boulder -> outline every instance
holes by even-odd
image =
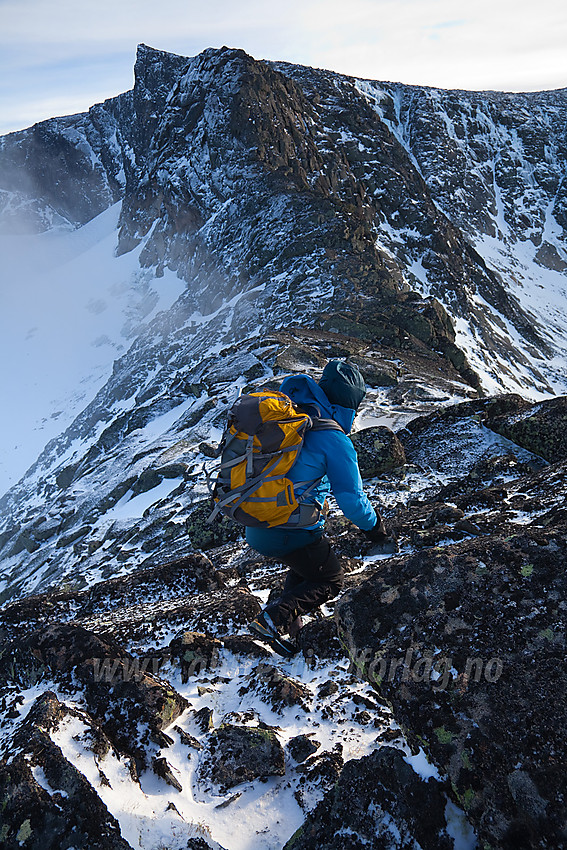
[[[284,751],[277,738],[275,730],[266,726],[242,726],[225,723],[211,733],[199,759],[198,780],[201,789],[222,795],[228,790],[242,783],[274,776],[284,776],[285,770]]]
[[[299,632],[298,639],[300,647],[304,655],[308,660],[317,658],[322,659],[337,659],[342,657],[343,653],[337,637],[336,623],[333,617],[327,617],[314,619],[305,625]]]
[[[487,426],[531,452],[552,463],[567,459],[567,396],[562,396],[536,404],[517,413],[493,415],[487,421]]]
[[[134,496],[144,493],[158,486],[163,479],[163,476],[156,470],[152,468],[148,468],[141,473],[132,487],[132,491]]]
[[[98,634],[120,642],[161,642],[164,635],[173,629],[200,632],[211,635],[234,631],[239,626],[244,626],[251,622],[262,609],[258,601],[248,590],[241,588],[228,588],[179,598],[174,596],[169,600],[143,603],[105,612],[98,616],[89,616],[76,621],[86,628],[96,630]]]
[[[321,746],[319,742],[313,739],[313,733],[309,734],[301,734],[290,739],[287,746],[290,754],[294,760],[298,763],[304,762],[307,758],[315,753],[319,748]]]
[[[246,635],[230,635],[223,637],[222,642],[225,648],[236,655],[241,655],[267,659],[272,657],[271,651],[257,642],[252,636]]]
[[[163,600],[194,595],[199,591],[211,591],[224,587],[224,581],[207,557],[199,553],[190,553],[185,557],[98,582],[84,591],[61,591],[30,595],[9,604],[0,611],[0,624],[10,636],[20,635],[23,623],[28,631],[57,622],[65,622],[73,619],[86,621],[89,615],[99,616],[103,613],[134,605],[136,601],[145,602],[151,599],[155,605]]]
[[[398,382],[399,367],[392,361],[388,361],[375,357],[353,355],[348,358],[348,361],[357,367],[360,371],[366,383],[374,387],[390,387],[395,386]]]
[[[478,834],[480,844],[495,847],[555,848],[566,841],[567,806],[563,766],[566,752],[567,720],[564,709],[567,690],[565,664],[567,613],[567,526],[565,520],[553,528],[517,528],[517,533],[504,539],[494,536],[426,550],[382,564],[373,576],[343,596],[336,610],[340,640],[361,675],[370,681],[387,701],[413,747],[425,746],[428,756],[449,779],[454,801],[465,809]]]
[[[407,848],[420,847],[424,850],[453,850],[453,841],[446,832],[447,824],[444,813],[446,801],[442,784],[434,780],[423,780],[408,764],[399,750],[385,746],[360,759],[348,761],[323,798],[309,815],[302,826],[285,845],[284,850],[310,850],[315,847],[319,850],[362,850],[366,848]]]
[[[353,433],[351,438],[357,453],[360,471],[363,478],[370,478],[404,465],[406,460],[403,446],[397,436],[388,428],[384,426],[376,426]]]
[[[516,474],[541,467],[546,463],[528,450],[496,434],[485,420],[481,412],[474,412],[477,402],[467,402],[445,410],[442,414],[437,413],[411,421],[398,435],[408,462],[421,468],[434,470],[462,481],[468,476],[474,482],[491,477],[499,470],[493,467],[503,458],[508,458],[507,469],[516,464]]]
[[[218,640],[201,633],[188,631],[170,642],[169,649],[172,658],[180,665],[182,682],[186,683],[190,676],[200,673],[204,670],[213,669],[219,665],[219,654],[223,644]]]
[[[281,714],[288,706],[300,706],[305,712],[309,711],[312,699],[311,692],[303,683],[283,673],[275,667],[265,663],[260,663],[253,672],[246,677],[246,684],[238,691],[241,697],[250,692],[256,693],[271,704],[273,710]]]
[[[183,790],[181,784],[174,774],[171,766],[164,757],[154,757],[152,760],[152,768],[154,773],[165,782],[176,790],[180,792]]]

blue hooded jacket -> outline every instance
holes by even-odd
[[[306,433],[301,451],[288,476],[294,482],[309,482],[294,487],[297,497],[315,480],[319,481],[306,498],[306,502],[317,503],[322,507],[327,496],[332,493],[344,515],[361,529],[367,531],[373,528],[377,521],[376,513],[364,492],[355,449],[347,435],[351,430],[356,414],[355,410],[331,403],[322,388],[308,375],[294,375],[284,379],[280,389],[312,416],[333,419],[340,425],[345,433],[335,430],[313,430]],[[310,528],[290,529],[283,527],[264,528],[246,527],[246,539],[250,546],[268,556],[278,556],[314,541],[320,537],[325,521],[322,515],[320,520]]]
[[[347,435],[351,430],[357,411],[331,403],[322,389],[312,378],[306,375],[295,375],[284,379],[280,389],[305,411],[311,415],[334,419],[343,428],[344,434],[337,430],[316,430],[306,432],[303,446],[295,464],[287,475],[294,482],[309,482],[321,478],[319,485],[312,490],[306,501],[322,504],[331,491],[345,516],[363,530],[370,530],[376,524],[376,513],[364,492],[355,449]],[[298,496],[306,489],[306,485],[294,488]],[[321,518],[313,528],[323,528],[325,518]]]
[[[284,379],[280,389],[311,415],[334,419],[344,430],[344,434],[337,430],[315,430],[306,432],[303,446],[288,476],[294,483],[320,481],[307,497],[308,502],[322,504],[331,491],[345,516],[363,530],[370,530],[376,524],[376,513],[364,492],[355,449],[350,439],[346,436],[352,428],[356,411],[331,403],[321,388],[311,377],[304,375],[295,375]],[[308,483],[293,488],[298,496],[308,487]],[[311,529],[318,530],[324,527],[323,516]]]

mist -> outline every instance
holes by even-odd
[[[0,496],[18,481],[37,458],[48,441],[64,431],[110,377],[114,361],[127,351],[137,333],[161,310],[168,310],[184,289],[185,284],[171,272],[156,281],[152,272],[139,267],[139,249],[119,257],[115,255],[120,204],[116,204],[77,230],[59,228],[37,234],[21,233],[0,234],[1,269],[0,274],[0,353],[2,365],[0,372]]]

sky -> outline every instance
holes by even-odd
[[[92,105],[132,87],[136,45],[142,42],[159,49],[192,57],[208,47],[240,47],[258,59],[279,60],[325,68],[361,78],[449,88],[481,90],[529,91],[567,87],[567,4],[562,0],[317,0],[238,0],[79,0],[0,0],[0,134],[23,128],[50,117],[85,111]]]

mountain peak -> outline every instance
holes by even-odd
[[[191,62],[191,58],[159,50],[144,44],[139,44],[137,50],[134,71],[135,84],[134,89],[135,93],[141,89],[145,94],[151,98],[165,87],[172,85],[177,75]]]

